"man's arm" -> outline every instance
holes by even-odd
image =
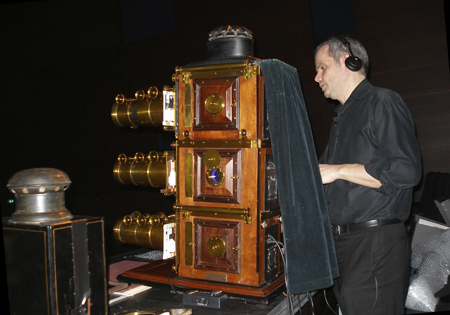
[[[381,187],[381,182],[370,175],[366,171],[364,165],[360,164],[341,164],[337,165],[325,164],[319,164],[319,168],[321,175],[323,184],[328,184],[333,182],[339,179],[349,181],[353,183],[365,186],[372,188],[377,188]]]

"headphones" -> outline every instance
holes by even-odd
[[[345,47],[347,48],[350,55],[346,58],[345,63],[346,66],[349,70],[357,72],[358,71],[362,68],[362,63],[361,59],[354,55],[351,49],[351,44],[342,36],[335,36],[335,38],[342,42]]]

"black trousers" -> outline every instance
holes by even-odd
[[[333,289],[342,312],[345,315],[377,314],[382,315],[397,315],[405,313],[404,306],[409,284],[411,253],[410,241],[408,233],[403,223],[399,223],[371,228],[344,235],[334,235],[340,277],[336,278]]]

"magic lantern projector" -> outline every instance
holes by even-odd
[[[274,241],[280,241],[281,230],[280,211],[275,170],[268,128],[267,109],[264,100],[264,79],[259,68],[254,62],[252,33],[243,27],[227,26],[218,28],[209,34],[207,60],[176,68],[173,77],[174,87],[165,87],[160,91],[152,86],[146,93],[142,90],[136,92],[134,98],[126,98],[122,95],[117,96],[111,111],[112,120],[118,127],[161,126],[168,131],[174,131],[175,140],[172,145],[174,151],[168,152],[151,151],[147,154],[139,152],[130,157],[120,154],[114,167],[114,178],[118,183],[157,187],[166,195],[175,195],[174,214],[167,217],[161,212],[155,215],[134,213],[118,220],[114,229],[116,241],[164,250],[168,269],[148,268],[132,270],[123,274],[127,278],[159,282],[167,282],[167,273],[174,271],[178,275],[171,280],[172,284],[199,289],[216,290],[243,295],[264,297],[285,283],[279,255]],[[174,237],[174,248],[171,256],[164,247],[172,230]]]
[[[104,243],[104,223],[102,217],[74,216],[65,207],[65,192],[72,183],[65,172],[54,168],[32,168],[16,172],[9,180],[7,186],[10,191],[15,194],[16,211],[9,218],[3,218],[2,222],[8,287],[10,314],[82,314],[101,315],[106,314],[108,308]]]

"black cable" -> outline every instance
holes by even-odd
[[[175,289],[170,280],[170,277],[172,273],[173,269],[171,269],[168,275],[168,282],[171,288],[171,291],[170,292],[174,294],[183,294],[183,292],[177,291]]]
[[[332,312],[336,315],[338,314],[332,309],[332,308],[329,303],[327,299],[326,292],[325,288],[323,291],[324,291],[324,297],[327,305]]]
[[[284,245],[283,243],[276,240],[273,236],[269,234],[268,237],[268,243],[275,243],[277,246],[281,256],[284,268],[284,272],[288,271],[287,270],[285,255],[284,249]],[[295,312],[291,294],[290,295],[289,289],[287,275],[285,274],[286,293],[288,309],[290,314],[295,315]],[[300,308],[300,313],[301,311],[301,306]]]
[[[312,311],[312,315],[315,315],[314,305],[312,297],[310,292],[307,292],[307,296],[311,305]]]
[[[374,308],[377,302],[378,294],[378,283],[376,275],[374,273],[375,283],[376,291],[375,295],[376,294],[374,303],[370,311],[372,311]]]
[[[302,310],[301,307],[302,309],[301,303],[300,294],[298,294],[297,297],[299,308],[300,315],[302,315]]]

